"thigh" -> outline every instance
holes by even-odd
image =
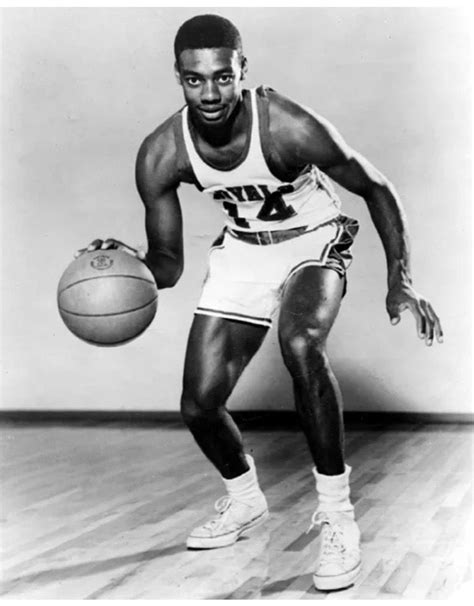
[[[184,376],[184,390],[208,394],[208,398],[198,398],[207,401],[211,404],[214,400],[220,402],[230,394],[238,378],[261,344],[267,331],[266,327],[259,325],[235,321],[219,317],[196,314],[194,318],[189,337],[185,359]],[[211,397],[215,392],[219,392],[216,398]]]
[[[319,340],[326,338],[338,313],[345,288],[345,278],[332,269],[316,266],[310,266],[300,270],[292,276],[286,285],[283,293],[279,321],[279,331],[280,339],[284,341],[292,336],[312,331],[317,334]]]

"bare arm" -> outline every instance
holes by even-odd
[[[385,251],[387,267],[388,290],[400,284],[412,284],[409,239],[405,213],[395,188],[380,172],[361,155],[349,150],[347,154],[339,163],[332,166],[327,166],[323,169],[326,174],[349,191],[363,197],[366,203],[373,222],[380,237]]]
[[[120,249],[136,256],[148,266],[154,277],[158,288],[162,289],[174,286],[182,274],[184,262],[183,254],[182,216],[177,191],[181,178],[179,172],[171,118],[145,139],[139,150],[136,163],[136,185],[145,208],[145,225],[148,242],[148,251],[137,250],[123,242],[113,238],[102,239],[98,237],[85,248],[76,251],[75,256],[95,250]]]
[[[174,286],[182,274],[184,262],[183,253],[182,217],[177,191],[179,180],[176,170],[173,145],[170,141],[162,141],[145,140],[139,151],[136,164],[136,180],[137,188],[145,208],[145,225],[148,242],[148,250],[144,260],[154,275],[158,288],[165,288]]]
[[[334,127],[326,121],[303,108],[286,102],[286,112],[291,112],[292,133],[286,133],[293,141],[293,156],[298,164],[313,163],[335,181],[349,191],[363,197],[368,207],[372,220],[381,239],[385,252],[387,264],[388,288],[386,303],[388,313],[393,324],[400,322],[400,312],[409,308],[415,317],[419,336],[425,339],[428,345],[432,344],[434,336],[442,342],[442,331],[440,322],[430,303],[414,291],[411,277],[409,238],[404,210],[395,189],[388,179],[360,154],[349,147]]]

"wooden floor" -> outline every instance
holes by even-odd
[[[272,514],[267,524],[229,548],[207,551],[187,551],[184,546],[187,532],[211,512],[214,500],[222,494],[221,480],[201,455],[187,431],[177,423],[157,427],[91,426],[3,426],[1,443],[2,491],[1,503],[2,585],[0,594],[5,599],[200,599],[446,599],[464,594],[471,585],[470,552],[473,543],[471,513],[472,427],[464,425],[411,425],[347,429],[347,462],[353,466],[352,493],[363,538],[363,575],[354,587],[336,593],[318,593],[312,586],[311,569],[318,538],[314,533],[306,534],[315,503],[309,457],[301,434],[295,429],[250,430],[245,433],[247,451],[254,455]]]

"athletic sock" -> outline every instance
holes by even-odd
[[[316,482],[316,489],[318,496],[318,506],[317,510],[323,512],[346,512],[354,514],[354,508],[350,500],[350,494],[349,477],[351,470],[351,466],[345,465],[345,472],[339,475],[331,476],[318,473],[314,466],[313,472]]]
[[[222,478],[229,496],[234,498],[239,501],[252,502],[256,496],[257,497],[263,494],[259,486],[254,460],[250,455],[246,454],[245,456],[250,469],[242,475],[232,479],[228,479]]]

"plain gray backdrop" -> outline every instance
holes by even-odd
[[[428,349],[416,336],[414,320],[406,311],[399,326],[391,327],[385,311],[386,277],[384,253],[363,200],[341,191],[344,211],[360,220],[361,228],[354,248],[355,260],[349,272],[349,290],[330,340],[330,355],[344,392],[346,409],[463,413],[470,412],[471,331],[471,180],[469,25],[464,14],[448,8],[305,8],[208,9],[184,8],[50,9],[3,9],[2,98],[2,299],[2,408],[58,409],[178,410],[185,342],[205,270],[206,248],[221,228],[223,217],[217,205],[191,187],[180,188],[185,223],[186,269],[178,287],[161,293],[158,314],[146,334],[130,344],[109,350],[82,343],[66,330],[56,310],[56,284],[75,250],[96,237],[114,236],[133,245],[145,242],[142,207],[134,185],[134,157],[143,138],[184,103],[173,74],[172,41],[181,22],[198,13],[215,11],[231,19],[240,28],[249,62],[248,86],[267,84],[308,106],[331,121],[352,146],[367,156],[396,185],[407,211],[411,236],[415,287],[431,300],[443,322],[446,343]],[[292,409],[291,387],[272,332],[232,397],[231,408]]]

